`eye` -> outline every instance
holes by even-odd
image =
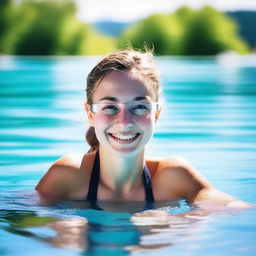
[[[101,112],[105,113],[103,114],[113,115],[118,113],[119,111],[119,107],[117,105],[111,104],[107,104],[106,106],[104,103],[101,109]]]
[[[131,109],[132,113],[136,114],[137,115],[144,115],[148,113],[148,111],[149,113],[151,109],[150,107],[150,103],[144,102],[146,103],[142,103],[134,104]]]
[[[149,106],[148,106],[145,104],[138,104],[134,106],[134,109],[146,109],[150,110]]]

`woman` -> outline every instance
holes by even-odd
[[[91,147],[88,153],[82,156],[74,155],[66,155],[56,161],[40,181],[36,188],[41,194],[64,199],[87,199],[91,201],[101,200],[108,201],[144,201],[148,202],[161,201],[170,201],[184,198],[189,202],[196,202],[209,200],[219,202],[222,206],[233,207],[249,207],[250,205],[218,190],[211,185],[185,160],[179,157],[170,157],[160,160],[145,159],[144,152],[145,147],[151,138],[161,110],[159,102],[160,95],[159,76],[151,52],[143,53],[131,50],[123,50],[109,55],[99,62],[88,75],[87,82],[87,101],[85,107],[90,125],[86,138]]]

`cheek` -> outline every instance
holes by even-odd
[[[98,114],[98,115],[95,116],[94,121],[94,125],[96,136],[100,142],[101,139],[100,138],[105,135],[103,135],[108,128],[109,130],[109,128],[113,122],[113,119],[107,116]]]
[[[142,117],[138,117],[137,119],[137,123],[144,128],[149,128],[153,126],[154,124],[154,119],[152,115],[147,115],[149,116]]]
[[[109,124],[108,118],[107,118],[104,116],[99,115],[97,114],[94,118],[94,125],[96,136],[99,142],[102,143],[103,143],[104,139],[103,140],[104,136],[104,131],[108,128]]]
[[[97,114],[94,119],[94,123],[96,127],[101,127],[105,126],[111,122],[111,120],[108,116],[104,115]]]

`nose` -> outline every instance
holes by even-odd
[[[117,116],[117,120],[119,125],[123,126],[123,130],[127,130],[128,131],[132,129],[134,125],[133,120],[133,116],[127,108],[128,107],[123,106],[120,110],[120,111]]]

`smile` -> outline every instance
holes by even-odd
[[[110,137],[119,142],[123,142],[130,143],[137,139],[137,138],[139,135],[139,133],[131,134],[114,133],[113,133],[109,133]]]

